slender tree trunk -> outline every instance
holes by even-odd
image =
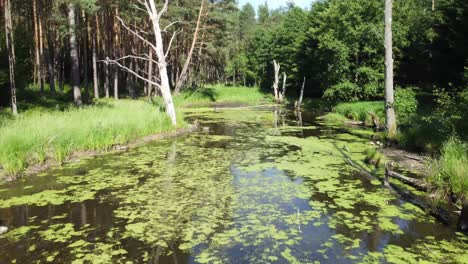
[[[200,24],[201,19],[204,5],[204,0],[202,0],[201,3],[199,13],[197,20],[196,28],[194,34],[191,47],[181,73],[176,83],[176,86],[174,92],[176,94],[180,93],[181,88],[184,84],[187,78],[187,74],[190,64],[193,52],[197,41]]]
[[[10,0],[5,0],[5,5],[4,9],[6,37],[6,44],[8,52],[9,64],[9,76],[10,80],[11,98],[11,106],[13,114],[17,115],[16,89],[15,82],[15,74],[14,70],[15,58],[14,43],[13,30],[13,26],[11,12],[11,5]]]
[[[92,54],[93,74],[93,82],[94,92],[94,96],[97,100],[99,97],[99,91],[98,72],[97,61],[97,57],[96,28],[99,26],[94,23],[93,22],[92,39]]]
[[[79,68],[78,49],[75,30],[76,25],[75,20],[75,7],[73,3],[68,3],[68,11],[69,33],[70,50],[71,66],[71,79],[74,98],[75,105],[80,106],[82,105],[81,93],[80,88],[80,72]]]
[[[385,0],[385,69],[385,97],[386,119],[386,124],[387,136],[391,139],[395,139],[397,132],[396,113],[395,115],[394,90],[393,73],[394,69],[393,62],[393,49],[392,30],[392,26],[393,0]]]
[[[278,104],[280,101],[278,89],[279,89],[279,80],[280,64],[276,62],[276,60],[273,61],[274,67],[274,83],[273,85],[275,100]]]
[[[32,3],[33,11],[33,15],[34,35],[34,43],[35,55],[34,76],[34,84],[39,84],[40,80],[40,63],[39,42],[39,32],[38,28],[37,9],[37,0],[33,0]]]
[[[150,48],[149,53],[148,70],[148,78],[151,82],[153,78],[153,61],[152,63],[153,57],[153,50],[154,49]],[[147,85],[147,91],[148,99],[151,99],[152,95],[152,83],[148,82]]]
[[[84,59],[83,62],[83,72],[84,84],[86,93],[86,97],[89,98],[88,76],[88,41],[89,23],[88,18],[86,14],[82,10],[82,15],[85,21],[84,20],[85,29],[83,33],[84,35],[83,54]]]
[[[52,94],[55,94],[55,73],[54,66],[55,52],[53,40],[52,35],[53,32],[51,28],[46,32],[47,38],[48,47],[47,52],[47,60],[48,74],[50,90]]]
[[[114,66],[116,67],[113,67],[114,71],[114,82],[113,86],[114,94],[114,99],[118,100],[119,98],[118,88],[119,84],[119,77],[118,79],[119,70],[118,66]]]
[[[40,90],[42,94],[44,91],[45,76],[44,61],[44,50],[43,31],[42,14],[39,14],[38,18],[39,38],[39,57],[40,55],[39,64],[39,72]]]
[[[61,92],[63,95],[64,89],[64,73],[65,69],[64,65],[65,57],[65,47],[62,47],[60,52],[59,65],[59,69],[58,78],[60,94]]]
[[[105,80],[104,83],[105,97],[108,98],[110,97],[110,93],[109,88],[110,90],[109,70],[109,66],[106,62],[106,64],[104,64],[104,75]],[[103,51],[106,57],[109,56],[108,45],[109,47],[108,38],[109,38],[106,33],[105,35],[104,33],[102,34],[103,38],[102,43],[103,47]],[[104,32],[108,29],[108,25],[106,24],[110,23],[104,18],[103,17],[104,27]],[[108,15],[105,9],[104,12],[104,17]],[[99,23],[97,23],[97,26],[99,26]],[[97,20],[97,15],[96,18]]]
[[[118,23],[116,19],[114,19],[114,30],[113,28],[114,36],[114,54],[115,58],[119,58],[119,34]],[[114,86],[114,99],[118,100],[119,98],[119,71],[119,67],[115,65],[114,70]],[[119,12],[118,8],[115,8],[115,16],[119,17]]]

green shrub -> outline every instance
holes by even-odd
[[[374,148],[369,148],[371,149],[368,149],[364,152],[365,156],[365,163],[370,164],[368,165],[373,165],[377,168],[381,167],[382,166],[384,162],[384,158],[383,154],[378,151],[378,150]]]
[[[410,88],[403,89],[399,88],[401,89],[396,89],[395,98],[395,108],[397,115],[397,121],[399,125],[407,125],[411,123],[417,112],[418,108],[418,102],[416,98],[416,93],[414,89]]]
[[[430,176],[429,180],[440,190],[448,195],[453,193],[460,198],[468,198],[468,144],[459,140],[457,137],[452,137],[446,142],[445,142],[442,148],[441,153],[439,158],[432,161],[430,168]]]
[[[355,102],[361,99],[360,94],[361,91],[357,85],[348,81],[347,81],[340,83],[331,87],[326,90],[323,97],[327,100],[329,101],[336,102]]]

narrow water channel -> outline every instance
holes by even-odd
[[[430,263],[468,263],[468,238],[439,223],[422,210],[402,200],[374,179],[366,178],[345,163],[345,157],[363,165],[364,151],[370,147],[367,132],[350,129],[340,129],[307,116],[300,118],[284,111],[264,109],[260,110],[231,110],[190,114],[189,118],[198,120],[203,128],[200,132],[173,139],[158,141],[127,152],[85,159],[16,183],[0,186],[0,224],[8,226],[11,230],[0,238],[0,263],[259,263],[412,263],[426,261]]]

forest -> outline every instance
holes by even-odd
[[[416,263],[468,263],[468,0],[310,0],[306,7],[293,0],[286,1],[186,0],[0,0],[0,263]]]

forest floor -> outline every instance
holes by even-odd
[[[117,101],[106,99],[99,100],[79,110],[73,107],[60,107],[55,103],[31,105],[15,119],[6,112],[1,110],[0,121],[0,180],[10,180],[19,175],[28,175],[67,162],[73,162],[85,156],[91,156],[114,151],[124,151],[131,147],[137,146],[147,142],[191,132],[197,127],[189,124],[185,120],[184,113],[188,111],[196,111],[196,108],[232,106],[249,106],[271,103],[271,96],[263,94],[258,88],[214,86],[209,86],[204,88],[186,92],[174,97],[178,112],[178,127],[173,127],[163,111],[162,103],[158,97],[151,104],[143,100],[121,100]]]

